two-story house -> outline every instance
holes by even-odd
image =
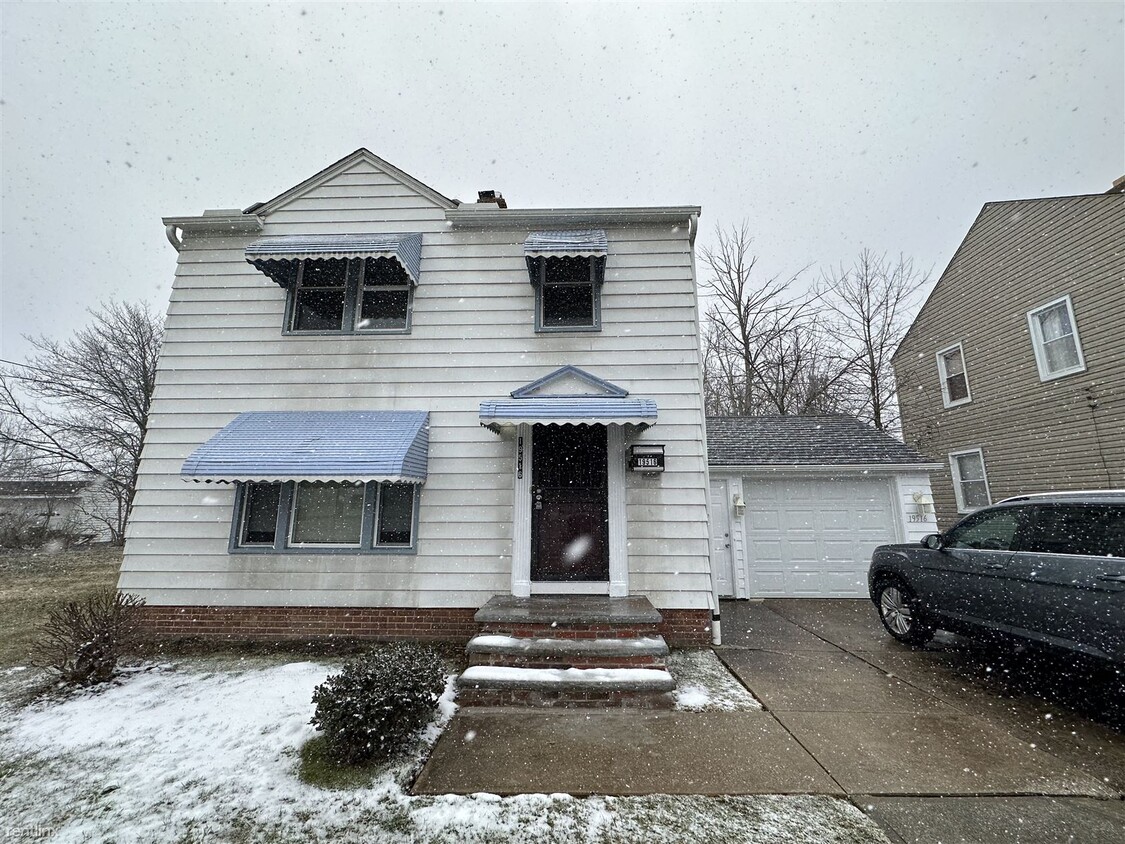
[[[514,209],[490,191],[474,204],[449,199],[362,148],[275,198],[246,209],[164,219],[178,262],[119,586],[146,599],[149,622],[162,635],[305,636],[324,635],[465,639],[477,630],[473,615],[497,595],[517,604],[545,595],[645,599],[660,613],[657,627],[672,643],[706,644],[715,600],[709,566],[708,486],[693,245],[699,207]]]
[[[1125,198],[1120,185],[1106,194],[986,203],[894,356],[905,441],[944,465],[946,471],[933,473],[933,491],[939,524],[945,529],[965,513],[1013,495],[1055,490],[1125,488]]]

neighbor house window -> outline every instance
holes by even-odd
[[[538,260],[538,279],[535,285],[536,297],[536,331],[551,331],[600,330],[600,271],[604,266],[604,259],[589,257],[547,257]]]
[[[1086,369],[1077,329],[1071,299],[1068,295],[1029,312],[1028,318],[1031,337],[1040,379],[1045,381],[1082,371]]]
[[[324,259],[301,260],[292,294],[288,326],[291,332],[338,333],[404,333],[409,330],[412,305],[413,285],[404,268],[396,260],[381,257],[362,260]]]
[[[954,489],[959,513],[970,512],[991,504],[982,450],[977,448],[949,454]]]
[[[370,482],[361,484],[308,482],[285,482],[281,483],[243,483],[239,485],[237,529],[232,537],[232,550],[311,551],[315,550],[366,552],[412,550],[414,546],[418,489],[415,484]]]
[[[949,408],[970,402],[971,398],[965,364],[963,346],[960,343],[937,352],[937,363],[941,383],[943,402],[944,407]]]

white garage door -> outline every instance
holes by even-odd
[[[749,587],[751,597],[863,597],[867,595],[866,575],[872,550],[878,545],[896,541],[890,482],[886,480],[854,479],[777,479],[761,480],[749,477],[744,480]]]

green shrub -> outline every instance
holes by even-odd
[[[314,690],[312,701],[317,707],[310,723],[323,732],[328,753],[339,763],[356,764],[389,758],[404,748],[408,743],[432,717],[438,700],[445,686],[445,668],[440,654],[433,648],[412,643],[397,643],[380,647],[344,665],[340,673],[331,676]]]

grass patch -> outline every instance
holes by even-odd
[[[367,788],[387,769],[387,763],[370,763],[362,765],[347,765],[336,762],[329,754],[324,736],[318,735],[306,742],[299,750],[299,759],[298,778],[307,784],[327,790],[351,790]]]
[[[26,664],[32,644],[51,607],[67,601],[84,599],[102,589],[115,586],[120,568],[122,551],[121,547],[101,547],[52,553],[46,551],[9,553],[0,554],[0,666]]]

